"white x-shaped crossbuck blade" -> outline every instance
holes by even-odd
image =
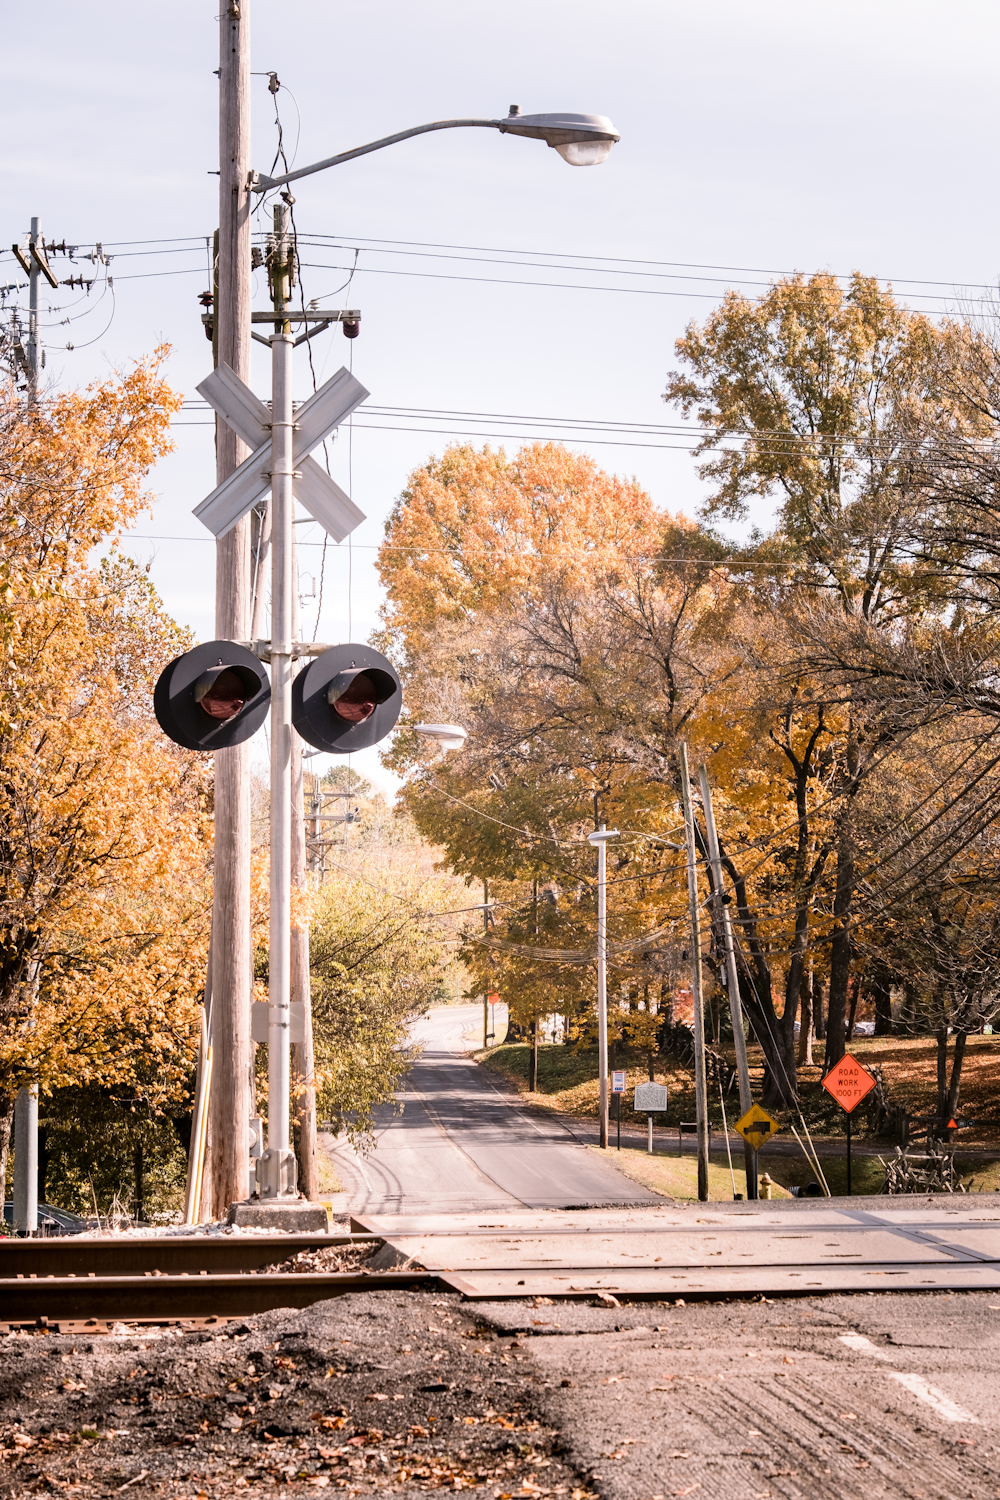
[[[228,365],[222,363],[196,389],[244,442],[255,449],[242,465],[195,508],[194,514],[217,538],[225,534],[269,491],[271,482],[270,412]],[[296,428],[293,434],[293,462],[297,472],[293,482],[295,497],[337,542],[341,541],[365,519],[364,514],[308,454],[366,399],[369,393],[347,369],[342,368],[295,413]]]

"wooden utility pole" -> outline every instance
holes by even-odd
[[[203,1216],[224,1216],[232,1202],[247,1198],[249,1187],[249,1121],[251,1114],[251,1065],[250,1012],[252,976],[250,928],[250,744],[218,751],[214,758],[214,808],[215,818],[213,924],[213,1084],[210,1101]],[[214,311],[217,358],[248,384],[250,379],[250,277],[251,202],[247,184],[250,165],[250,97],[249,0],[224,0],[220,16],[220,179],[218,295]],[[219,639],[246,640],[250,633],[250,521],[247,517],[217,541],[215,633]],[[217,483],[227,479],[247,456],[248,450],[224,420],[216,418]]]
[[[529,1092],[537,1092],[537,1078],[539,1043],[539,1016],[536,1009],[532,1024],[532,1050],[529,1068]],[[536,943],[539,935],[538,920],[538,883],[536,878],[533,883],[533,926]]]
[[[298,1166],[298,1188],[307,1200],[316,1202],[319,1195],[316,1119],[315,1068],[311,1011],[309,931],[307,926],[298,927],[293,923],[290,942],[290,997],[292,1004],[300,1003],[303,1020],[303,1039],[291,1045],[291,1068],[294,1096],[293,1119],[293,1143]],[[293,892],[299,891],[304,899],[308,886],[305,806],[302,740],[293,732],[291,747],[291,881]],[[292,564],[294,638],[298,640],[301,633],[297,564],[293,537]]]
[[[696,1110],[698,1157],[698,1196],[700,1201],[709,1201],[708,1179],[709,1145],[701,955],[700,920],[700,906],[697,876],[697,853],[686,744],[679,745],[680,776],[686,838],[691,942],[691,961],[695,1066]]]
[[[707,768],[703,765],[698,768],[709,855],[715,890],[714,898],[722,935],[739,1086],[741,1113],[746,1114],[753,1104],[741,999],[730,915],[725,895],[721,854],[716,828]],[[747,1200],[756,1200],[758,1196],[756,1154],[749,1142],[745,1142],[745,1164]]]
[[[484,990],[483,1003],[483,1023],[484,1027],[483,1042],[484,1051],[488,1046],[489,1028],[489,988]],[[489,936],[489,898],[488,881],[484,878],[483,885],[483,909],[484,935]],[[487,953],[486,958],[487,965],[490,963],[490,957]]]

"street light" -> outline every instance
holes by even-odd
[[[606,847],[609,840],[620,836],[618,830],[610,830],[602,823],[599,829],[588,836],[588,842],[598,850],[598,914],[597,929],[599,1092],[600,1146],[606,1150],[608,1144],[608,1075],[606,954],[607,944],[606,897]]]
[[[271,739],[268,1149],[258,1163],[258,1186],[261,1199],[288,1201],[296,1196],[296,1161],[289,1145],[289,1039],[291,964],[291,780],[293,713],[292,662],[297,650],[293,637],[293,484],[304,480],[303,455],[325,432],[304,420],[305,406],[295,413],[292,398],[292,350],[295,345],[288,306],[294,262],[288,238],[289,194],[275,209],[275,231],[270,263],[273,292],[272,400],[262,422],[250,397],[253,419],[270,430],[268,469],[271,483]],[[420,134],[449,128],[482,127],[543,140],[573,165],[591,165],[603,161],[619,137],[611,122],[603,116],[565,114],[523,116],[515,105],[503,120],[453,119],[419,126],[277,177],[262,177],[251,171],[247,187],[259,194]],[[463,745],[467,732],[457,724],[416,726],[439,745],[442,756]],[[368,393],[359,386],[351,392],[352,411]],[[246,413],[248,393],[237,391],[237,407]],[[225,486],[233,487],[233,476],[208,499],[216,505]],[[316,748],[327,748],[324,738],[308,736]],[[341,530],[347,536],[360,515]],[[378,703],[377,694],[361,703]]]
[[[442,759],[450,750],[462,750],[467,736],[467,730],[462,726],[450,724],[417,724],[412,727],[417,734],[429,739],[441,750]]]
[[[421,134],[454,128],[491,128],[502,133],[543,140],[569,164],[575,166],[589,166],[603,163],[620,137],[609,118],[599,115],[566,113],[522,115],[519,105],[512,105],[506,118],[498,119],[459,118],[432,122],[406,130],[276,177],[263,176],[251,170],[249,184],[251,190],[261,193]]]

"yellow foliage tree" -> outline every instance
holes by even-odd
[[[158,457],[169,449],[169,418],[181,401],[160,375],[165,348],[125,373],[87,389],[26,405],[8,388],[0,409],[0,1120],[9,1118],[13,1094],[31,1078],[45,1091],[71,1084],[108,1084],[158,1105],[176,1096],[189,1069],[206,957],[210,878],[210,780],[204,763],[167,743],[152,717],[152,688],[161,668],[190,642],[167,616],[143,571],[113,550],[116,536],[149,502],[143,482]],[[91,561],[97,547],[111,548],[102,565]]]

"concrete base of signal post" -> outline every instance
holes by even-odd
[[[302,1200],[281,1200],[261,1201],[252,1199],[231,1204],[226,1222],[234,1227],[302,1234],[327,1232],[328,1227],[327,1211],[323,1205]]]

